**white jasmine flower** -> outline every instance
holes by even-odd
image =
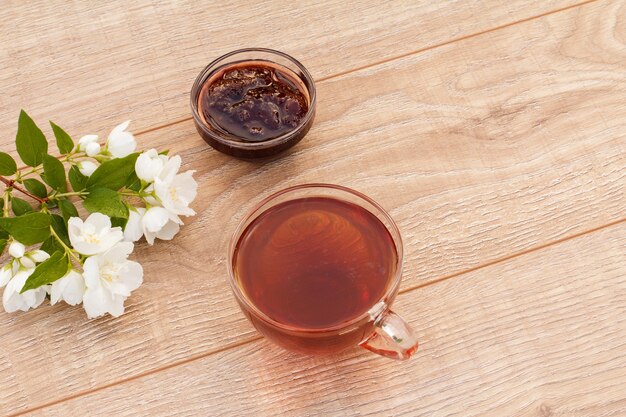
[[[19,262],[24,268],[29,269],[35,268],[36,264],[33,260],[27,257],[23,257],[19,259]]]
[[[140,154],[135,163],[135,170],[138,177],[147,182],[152,182],[162,171],[165,164],[168,160],[167,156],[163,155],[159,155],[156,149],[151,149]]]
[[[139,207],[134,210],[131,207],[128,220],[124,229],[124,240],[130,242],[134,242],[139,240],[143,236],[142,219],[144,213],[147,209]]]
[[[188,206],[195,198],[197,194],[197,184],[192,175],[195,171],[188,171],[181,174],[177,174],[181,164],[181,160],[179,156],[174,156],[166,162],[161,172],[155,179],[153,187],[154,192],[164,207],[170,214],[178,216],[182,215],[187,216],[195,215],[195,211]]]
[[[15,267],[19,267],[20,265],[27,269],[35,268],[36,263],[42,262],[49,258],[49,254],[41,250],[36,250],[29,252],[25,252],[25,245],[17,241],[13,241],[9,247],[9,253],[15,260]],[[16,272],[14,269],[13,274]]]
[[[124,303],[127,297],[143,283],[143,268],[136,262],[127,260],[128,255],[132,252],[134,245],[129,242],[120,242],[104,253],[87,258],[84,264],[84,276],[86,287],[83,299],[83,306],[89,318],[95,318],[108,313],[115,317],[120,316],[124,311]]]
[[[157,179],[154,184],[154,191],[164,207],[171,213],[180,216],[180,215],[189,216],[195,215],[195,211],[188,206],[195,198],[197,194],[197,184],[192,175],[193,171],[188,171],[184,173],[176,175],[174,179],[170,183],[162,182]]]
[[[97,144],[98,139],[98,135],[97,135],[89,134],[91,135],[86,135],[80,138],[78,142],[78,147],[80,151],[86,152],[87,148],[89,144],[95,143]]]
[[[111,221],[109,217],[101,213],[95,213],[91,214],[85,221],[77,217],[70,218],[68,222],[68,234],[73,248],[80,253],[84,255],[92,255],[104,252],[123,239],[123,233],[120,227],[111,227]]]
[[[91,161],[80,161],[77,166],[78,166],[79,171],[85,176],[91,176],[92,173],[98,168],[97,164]]]
[[[154,243],[155,237],[163,240],[171,240],[178,232],[180,228],[179,223],[183,223],[175,215],[175,220],[171,219],[171,215],[164,207],[152,207],[146,211],[142,218],[142,229],[147,241],[151,245]]]
[[[18,265],[14,262],[9,262],[0,269],[0,288],[4,287],[7,284],[17,271],[19,265]]]
[[[127,128],[130,122],[130,120],[115,127],[108,136],[107,144],[106,146],[108,150],[114,158],[122,158],[134,152],[137,146],[135,138],[131,133],[126,131]]]
[[[43,302],[47,293],[49,286],[45,285],[38,288],[26,291],[22,295],[20,292],[28,278],[34,271],[34,269],[20,269],[7,284],[3,294],[3,306],[6,312],[11,313],[18,310],[27,311],[31,308],[36,308]]]
[[[50,256],[48,253],[42,250],[37,250],[27,253],[28,257],[37,263],[43,262],[43,261],[47,260]]]
[[[13,241],[10,245],[8,250],[10,255],[15,258],[20,258],[24,256],[25,252],[25,245],[17,241]]]
[[[100,153],[101,147],[99,143],[93,142],[88,144],[85,148],[85,151],[88,156],[92,157]]]
[[[180,156],[176,155],[166,159],[163,168],[157,177],[161,182],[171,182],[175,177],[178,173],[182,162]]]
[[[83,276],[78,272],[72,269],[66,274],[66,275],[52,283],[50,292],[51,298],[51,306],[62,300],[71,305],[76,305],[82,302],[86,287]]]
[[[143,235],[151,246],[156,238],[163,240],[171,240],[178,232],[182,223],[178,216],[172,216],[168,211],[161,207],[152,207],[147,210],[144,208],[137,208],[136,211],[131,211],[124,233],[125,241],[138,241]]]
[[[145,211],[142,219],[142,223],[143,229],[150,232],[155,233],[162,229],[169,220],[169,215],[167,210],[162,207],[152,207]]]

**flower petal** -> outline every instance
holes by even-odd
[[[9,246],[9,250],[8,250],[10,255],[15,258],[21,258],[25,253],[25,246],[21,243],[17,241],[13,241]]]
[[[86,135],[80,138],[78,142],[79,146],[79,150],[84,151],[85,151],[87,146],[91,143],[96,143],[98,140],[98,135],[97,135],[89,134],[91,135]]]
[[[132,120],[128,120],[126,121],[121,123],[112,129],[111,135],[112,134],[120,132],[121,132],[127,129],[131,121]]]
[[[50,256],[47,252],[40,250],[31,251],[28,255],[32,260],[38,263],[42,262],[48,259]]]
[[[10,280],[13,276],[12,265],[12,263],[9,263],[5,265],[0,269],[0,288],[4,287]]]
[[[78,163],[78,168],[82,175],[89,176],[98,168],[98,165],[91,161],[82,161]]]
[[[87,155],[88,156],[92,157],[100,153],[101,148],[100,144],[99,144],[95,142],[91,142],[86,145],[84,150]]]
[[[168,221],[168,222],[161,230],[156,233],[156,237],[162,240],[171,240],[178,233],[180,229],[180,225],[177,223],[172,221]]]
[[[187,202],[187,204],[191,203],[195,199],[197,195],[197,183],[193,177],[193,173],[196,171],[190,170],[176,176],[171,184],[176,187],[178,192],[178,195]]]
[[[23,267],[29,269],[35,268],[36,264],[33,260],[26,256],[25,256],[21,258],[20,259],[19,261]]]
[[[169,220],[169,216],[168,212],[165,208],[161,207],[152,207],[146,211],[142,219],[142,223],[144,230],[149,232],[156,233],[162,229]]]
[[[182,161],[180,156],[177,155],[170,158],[165,164],[161,172],[158,177],[162,182],[168,183],[172,181],[179,170],[181,165]]]
[[[90,319],[99,317],[107,313],[112,302],[111,294],[106,291],[101,286],[92,289],[88,287],[83,298],[83,307]]]
[[[109,217],[99,212],[96,212],[89,215],[85,221],[85,224],[92,224],[99,232],[103,229],[107,229],[111,228],[111,221]]]
[[[120,227],[117,227],[110,229],[109,233],[105,234],[101,237],[100,244],[100,252],[105,252],[111,248],[117,243],[123,240],[124,236],[122,231]]]
[[[33,292],[33,299],[29,306],[31,308],[36,308],[42,304],[46,297],[46,295],[50,286],[49,285],[45,285],[38,288],[31,290],[25,292],[24,294],[28,293]]]
[[[104,260],[114,264],[119,263],[125,261],[132,252],[134,248],[134,244],[131,242],[119,242],[105,253],[101,255]]]
[[[137,262],[131,261],[126,261],[120,269],[120,274],[122,282],[126,287],[129,291],[133,291],[138,288],[143,282],[143,269],[141,265]]]
[[[131,209],[129,213],[129,217],[126,225],[124,229],[124,240],[132,242],[138,241],[143,235],[142,222],[142,217],[145,212],[145,208],[137,208],[134,210]]]
[[[83,298],[86,287],[82,275],[75,271],[71,271],[65,278],[67,282],[66,286],[63,292],[63,298],[65,302],[71,305],[76,305],[81,303]]]
[[[155,149],[151,149],[139,155],[135,164],[135,170],[138,177],[144,181],[151,182],[158,176],[163,168],[164,162],[158,153]]]
[[[52,283],[51,290],[51,304],[53,305],[62,300],[71,305],[81,304],[85,290],[85,283],[82,275],[75,270],[71,270],[65,276]]]
[[[83,268],[83,275],[85,282],[86,288],[95,288],[101,286],[100,279],[100,268],[98,256],[91,256],[84,261]]]
[[[109,304],[108,309],[109,314],[114,317],[118,317],[122,315],[125,311],[124,302],[126,299],[126,297],[120,296],[113,296],[111,299],[111,303]]]
[[[131,121],[127,121],[115,127],[108,136],[107,145],[108,150],[114,158],[122,158],[134,152],[136,148],[136,141],[133,135],[125,130]]]
[[[3,297],[3,306],[6,312],[10,313],[19,310],[28,312],[29,308],[38,306],[41,302],[38,305],[33,294],[41,289],[36,289],[27,291],[23,294],[19,294],[29,276],[34,272],[34,269],[22,269],[9,281],[4,290]],[[44,291],[44,298],[45,296],[45,288]]]
[[[153,245],[156,237],[156,233],[150,232],[146,230],[144,230],[144,235],[148,244],[151,245]]]

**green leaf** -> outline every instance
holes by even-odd
[[[64,200],[58,200],[59,209],[60,209],[63,218],[66,224],[70,217],[79,217],[77,209],[71,201],[63,199]]]
[[[54,157],[49,155],[45,155],[43,161],[44,175],[42,177],[46,183],[54,189],[60,192],[65,192],[67,188],[65,173],[65,169],[61,161]]]
[[[32,178],[24,179],[23,182],[24,185],[27,190],[38,197],[43,198],[47,197],[47,190],[44,184],[36,179]]]
[[[57,125],[51,121],[49,121],[56,139],[56,143],[59,150],[61,154],[67,154],[72,151],[74,147],[74,143],[70,136],[61,128]]]
[[[0,151],[0,175],[11,175],[15,174],[17,170],[17,166],[15,160],[8,154]]]
[[[111,220],[112,227],[120,227],[124,230],[128,221],[128,218],[124,218],[112,217]]]
[[[20,216],[33,211],[33,209],[28,202],[22,199],[16,197],[12,197],[11,200],[11,205],[13,212],[16,216]]]
[[[71,184],[73,191],[81,191],[85,189],[87,182],[89,178],[81,173],[79,169],[75,164],[70,169],[68,175],[70,184]]]
[[[2,255],[7,244],[7,239],[0,239],[0,255]]]
[[[107,188],[89,188],[89,194],[83,202],[83,206],[90,212],[99,212],[111,217],[128,218],[129,215],[128,208],[121,200],[119,193]]]
[[[51,214],[51,225],[55,232],[61,239],[66,246],[71,246],[68,233],[67,226],[63,218],[56,214]]]
[[[27,246],[42,242],[50,235],[51,215],[39,212],[31,212],[18,217],[14,217],[0,218],[0,227],[7,232],[17,240]]]
[[[43,242],[40,248],[42,250],[46,252],[51,255],[55,252],[59,251],[63,252],[65,250],[63,247],[54,236],[51,236]]]
[[[5,239],[5,240],[9,238],[11,236],[5,231],[0,229],[0,239]]]
[[[141,180],[138,179],[130,184],[126,185],[126,189],[127,188],[133,191],[139,192],[141,189]]]
[[[131,189],[135,191],[139,191],[141,188],[141,181],[138,177],[135,171],[133,169],[133,171],[129,176],[126,181],[127,182],[123,185],[127,188]]]
[[[69,268],[69,264],[67,256],[64,252],[54,252],[48,259],[37,266],[32,274],[26,281],[20,293],[33,289],[35,289],[43,285],[49,284],[59,279],[65,275]]]
[[[117,190],[125,186],[130,180],[134,180],[133,176],[135,167],[135,162],[139,154],[138,153],[134,153],[122,158],[118,158],[107,161],[103,163],[92,173],[87,182],[87,188],[99,187],[106,188],[113,190]]]
[[[33,167],[40,165],[43,161],[44,155],[47,155],[48,145],[47,140],[42,132],[23,109],[20,113],[18,123],[18,129],[16,137],[16,146],[18,154],[24,163]]]

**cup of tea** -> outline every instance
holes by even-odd
[[[418,343],[413,331],[406,322],[390,309],[398,291],[402,272],[403,248],[400,233],[392,218],[373,200],[358,192],[342,186],[325,184],[306,184],[284,189],[259,202],[237,227],[229,246],[229,280],[233,291],[244,313],[260,333],[270,340],[286,349],[307,354],[333,353],[358,345],[380,355],[396,359],[407,359],[416,351]]]

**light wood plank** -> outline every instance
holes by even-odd
[[[624,218],[625,148],[624,60],[609,59],[603,51],[625,54],[618,46],[620,37],[607,37],[600,22],[615,22],[616,34],[624,24],[623,1],[590,5],[479,37],[340,78],[320,86],[319,119],[307,139],[285,156],[265,164],[237,161],[207,149],[188,122],[139,137],[142,144],[166,144],[183,155],[187,168],[196,169],[202,187],[196,207],[199,213],[172,243],[138,247],[137,255],[146,269],[146,284],[128,301],[129,311],[122,319],[85,322],[82,310],[63,307],[44,308],[28,314],[8,316],[0,326],[0,335],[6,347],[0,353],[0,380],[11,388],[0,391],[0,409],[19,410],[132,376],[251,337],[254,333],[239,311],[225,283],[225,249],[232,230],[247,208],[263,194],[299,182],[328,181],[356,187],[380,201],[399,222],[407,247],[405,288],[474,267],[484,262]],[[579,41],[586,36],[593,40],[586,44]],[[39,399],[38,392],[47,392],[46,399]],[[29,352],[18,356],[9,352]]]
[[[62,2],[13,0],[3,4],[0,13],[0,109],[1,145],[11,149],[20,108],[24,108],[43,125],[51,118],[76,137],[110,128],[123,120],[132,119],[137,130],[190,115],[187,96],[198,72],[212,60],[222,54],[242,47],[263,46],[285,51],[300,59],[317,78],[341,72],[575,4],[576,0],[547,0],[531,3],[523,0],[497,1],[462,0],[385,2],[287,1],[226,2],[222,1],[200,2],[190,0],[171,2],[150,1]]]
[[[415,357],[405,363],[392,362],[362,350],[349,352],[335,357],[309,358],[284,352],[263,340],[53,406],[34,414],[49,417],[81,414],[133,416],[139,413],[154,416],[191,415],[232,416],[422,416],[620,416],[625,414],[626,344],[626,223],[468,274],[460,279],[452,279],[400,295],[397,305],[415,323],[419,323],[422,345]]]

